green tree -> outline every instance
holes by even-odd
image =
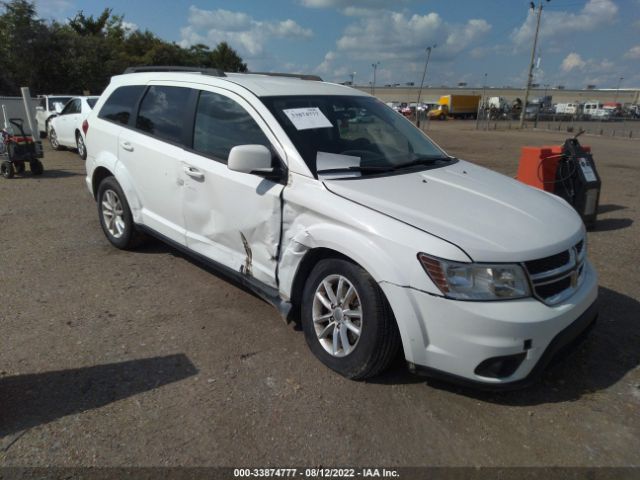
[[[107,32],[107,27],[111,18],[112,9],[105,8],[101,15],[94,19],[93,15],[86,17],[81,9],[74,17],[75,18],[69,19],[69,26],[77,33],[82,36],[94,35],[95,36],[104,36]]]
[[[247,67],[240,57],[225,41],[212,50],[205,44],[197,44],[185,49],[173,42],[164,41],[149,31],[127,32],[123,27],[123,16],[114,15],[111,8],[106,8],[98,17],[86,16],[81,10],[66,23],[46,22],[38,18],[34,2],[26,0],[0,0],[0,95],[18,95],[20,86],[30,86],[32,94],[53,93],[82,94],[87,91],[99,95],[109,82],[111,76],[121,74],[128,66],[145,65],[167,65],[213,67],[236,72],[246,72]]]
[[[217,46],[207,57],[206,64],[202,66],[219,68],[225,71],[234,72],[247,72],[247,67],[246,63],[243,63],[242,59],[233,48],[232,48],[225,42],[221,42]]]
[[[45,49],[48,38],[48,32],[46,24],[37,18],[34,4],[26,0],[14,0],[10,2],[0,2],[0,6],[4,7],[4,12],[0,17],[0,87],[4,93],[17,94],[21,85],[39,86],[42,82],[33,67],[39,61],[39,56]]]

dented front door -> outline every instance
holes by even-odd
[[[233,145],[259,143],[268,144],[273,148],[275,140],[262,121],[240,97],[214,92],[201,92],[194,129],[194,142],[192,151],[186,151],[183,159],[180,180],[183,184],[183,208],[186,230],[186,241],[189,248],[215,261],[271,286],[276,286],[276,271],[281,222],[281,193],[284,186],[259,176],[228,170],[225,156]]]

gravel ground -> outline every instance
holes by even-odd
[[[584,136],[581,141],[592,146],[603,182],[598,229],[589,234],[589,254],[600,274],[601,316],[587,343],[549,370],[541,382],[527,390],[489,395],[409,375],[400,359],[388,374],[369,382],[351,382],[324,368],[308,351],[301,332],[283,322],[274,308],[159,242],[152,242],[134,253],[112,249],[100,230],[95,206],[84,185],[84,164],[75,153],[46,151],[44,176],[0,180],[0,315],[3,341],[0,351],[0,465],[58,466],[265,465],[318,465],[615,466],[640,464],[640,308],[639,225],[640,145],[639,141]],[[476,132],[467,122],[432,123],[429,132],[447,151],[512,176],[516,173],[520,146],[560,143],[565,136],[547,132]]]

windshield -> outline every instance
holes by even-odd
[[[342,170],[357,172],[357,176],[398,170],[405,168],[448,163],[451,159],[425,135],[401,115],[374,98],[361,96],[298,96],[266,97],[260,98],[281,125],[314,175],[330,172],[337,173]]]

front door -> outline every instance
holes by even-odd
[[[186,152],[182,166],[184,185],[183,205],[187,242],[189,248],[215,261],[271,286],[276,286],[276,270],[281,224],[281,195],[283,185],[256,175],[232,171],[227,168],[227,160],[231,148],[237,145],[260,144],[267,146],[274,154],[274,162],[280,162],[285,154],[262,119],[245,100],[239,96],[220,89],[200,92],[195,115],[192,149]]]

